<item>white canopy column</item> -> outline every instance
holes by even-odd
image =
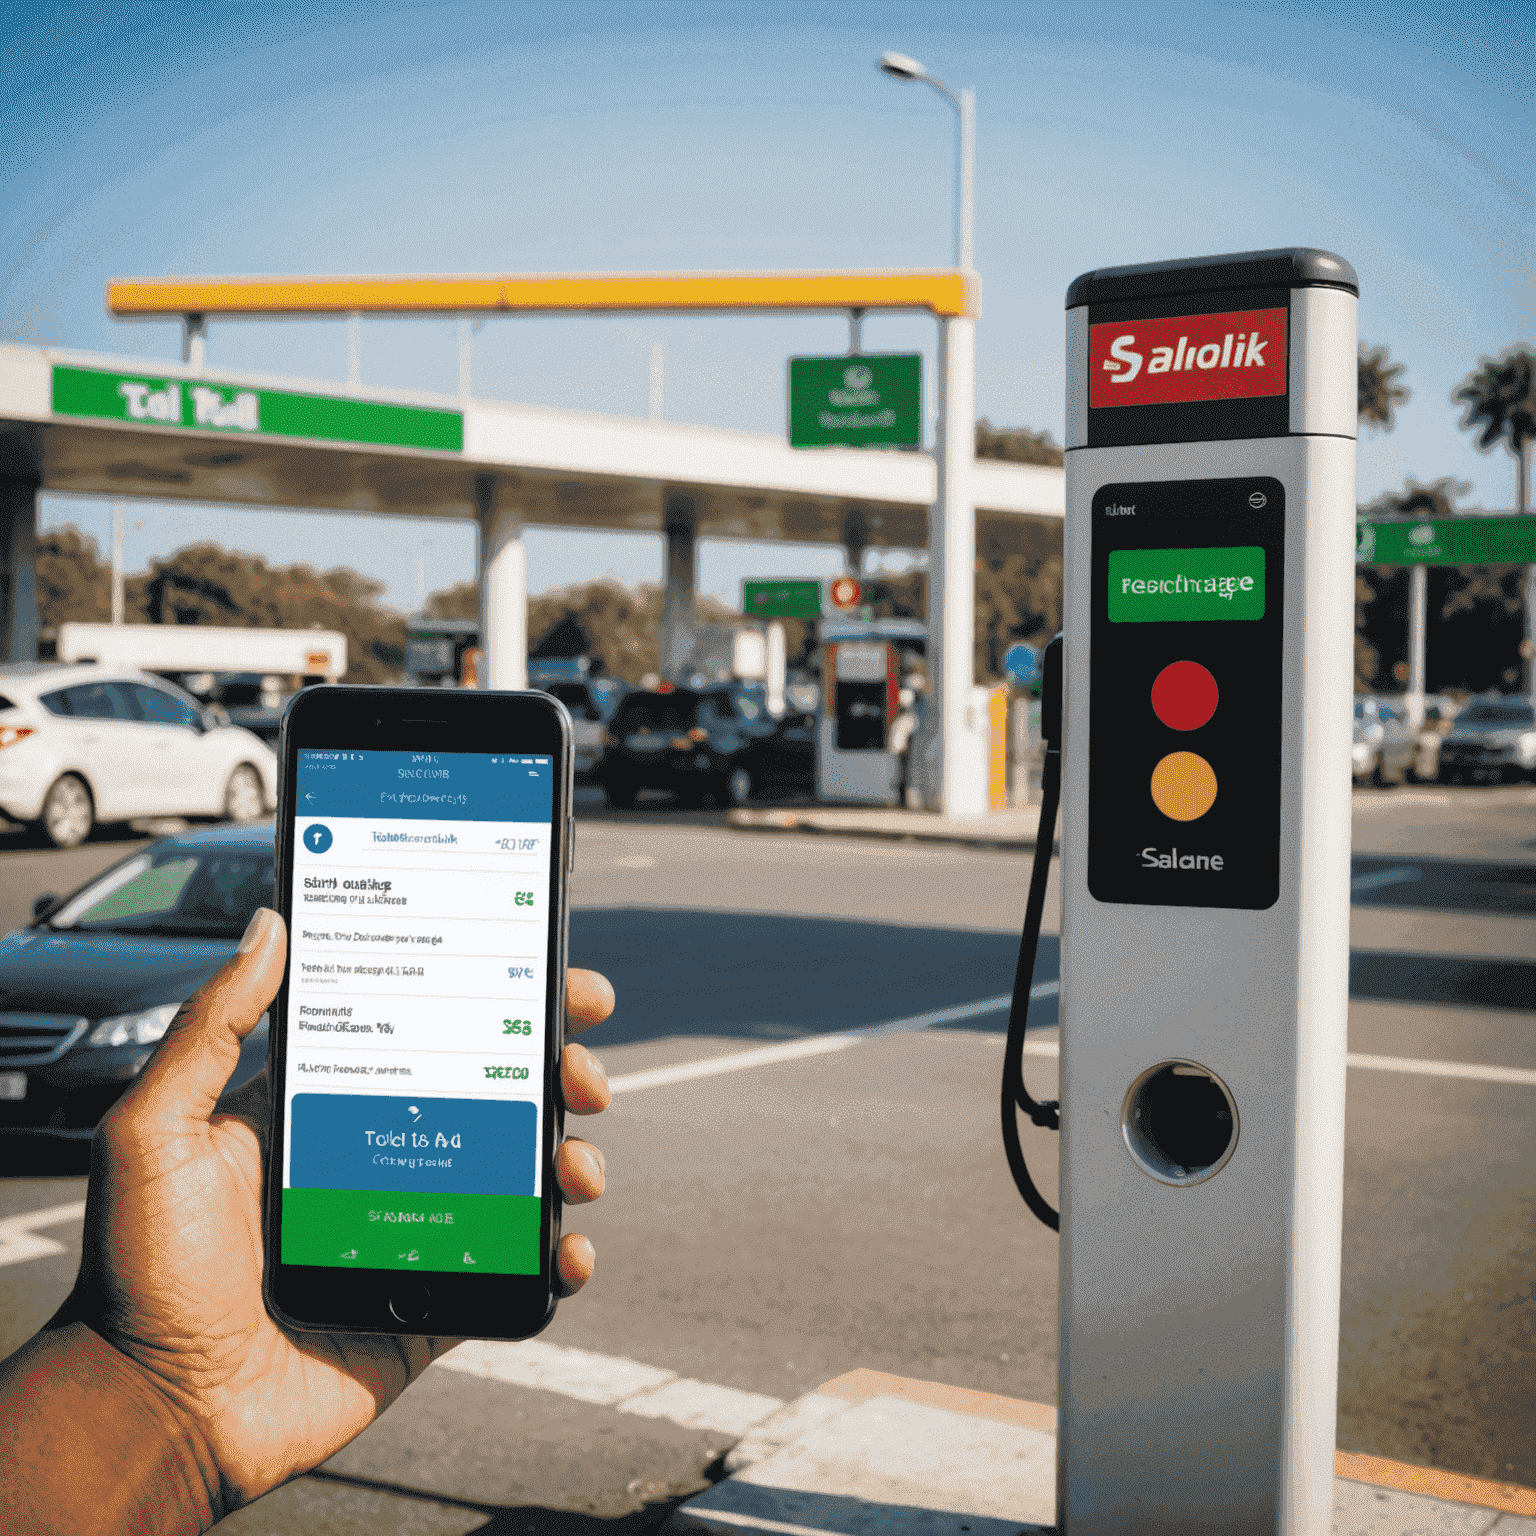
[[[527,567],[522,518],[516,509],[499,505],[497,476],[484,474],[475,477],[475,503],[479,534],[481,597],[481,639],[486,658],[482,673],[483,687],[500,690],[524,689],[527,685]]]

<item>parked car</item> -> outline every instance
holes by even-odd
[[[74,847],[85,840],[95,824],[156,815],[220,816],[240,822],[262,816],[276,803],[277,759],[270,747],[248,731],[225,723],[179,688],[153,675],[86,664],[23,663],[0,667],[0,817],[29,825],[56,847]]]
[[[1498,781],[1528,777],[1536,780],[1536,709],[1530,699],[1511,697],[1492,697],[1472,701],[1460,713],[1440,744],[1438,780],[1458,784],[1466,779]]]
[[[231,957],[255,909],[273,902],[273,833],[269,825],[206,828],[159,841],[106,870],[68,898],[39,896],[31,924],[0,938],[0,1131],[24,1130],[68,1138],[83,1138],[138,1074],[183,1001]],[[231,1087],[255,1075],[265,1062],[267,1028],[265,1018],[244,1044]]]
[[[553,681],[538,686],[565,705],[572,719],[575,772],[579,778],[591,778],[604,752],[604,727],[613,710],[613,690],[600,690],[589,681]]]
[[[1402,784],[1413,766],[1418,746],[1416,733],[1411,730],[1401,705],[1372,697],[1356,697],[1354,707],[1352,773],[1356,783],[1370,782],[1380,786]]]
[[[629,693],[620,703],[607,727],[604,755],[597,776],[611,804],[622,809],[633,805],[640,788],[670,791],[685,805],[700,805],[709,797],[721,804],[739,804],[750,798],[756,787],[756,753],[759,737],[736,711],[728,690],[679,690]]]

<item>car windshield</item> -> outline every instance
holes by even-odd
[[[46,921],[50,929],[226,939],[239,939],[257,908],[273,902],[274,856],[266,850],[186,847],[173,845],[147,851],[115,867],[89,885]]]
[[[613,735],[620,737],[644,731],[682,731],[693,727],[700,696],[687,692],[679,691],[667,694],[632,694],[626,697],[615,714],[610,729]]]
[[[1529,726],[1536,723],[1536,708],[1529,704],[1513,702],[1502,703],[1490,702],[1470,705],[1462,712],[1457,721],[1457,725],[1510,727]]]

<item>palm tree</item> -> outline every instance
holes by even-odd
[[[1359,349],[1357,369],[1357,415],[1362,422],[1391,431],[1395,423],[1395,408],[1410,399],[1411,391],[1397,380],[1405,371],[1404,365],[1391,362],[1386,346],[1368,347],[1362,343]]]
[[[1502,441],[1517,459],[1517,511],[1524,513],[1530,510],[1528,445],[1536,438],[1536,353],[1528,346],[1516,344],[1495,359],[1484,357],[1478,369],[1453,391],[1452,400],[1466,406],[1461,425],[1465,430],[1480,430],[1476,447],[1485,452]]]

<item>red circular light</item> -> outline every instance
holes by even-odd
[[[1183,660],[1168,665],[1158,675],[1151,689],[1152,708],[1161,722],[1175,730],[1188,731],[1199,728],[1210,720],[1218,705],[1219,692],[1215,678],[1207,668],[1193,661]]]

